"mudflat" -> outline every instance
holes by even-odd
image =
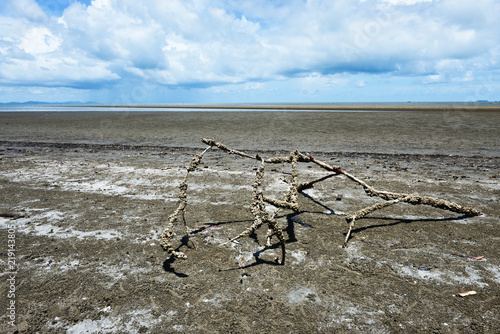
[[[90,332],[109,333],[132,332],[230,332],[323,333],[327,332],[394,333],[471,333],[500,331],[500,209],[499,198],[500,112],[456,110],[411,112],[243,112],[96,112],[0,113],[0,235],[2,296],[12,294],[11,275],[14,279],[14,296],[0,299],[0,327],[7,332]],[[286,155],[295,148],[327,163],[336,165],[381,190],[430,195],[482,210],[483,216],[469,217],[427,206],[415,206],[401,203],[375,212],[357,222],[347,248],[341,248],[347,228],[346,216],[382,200],[367,196],[362,188],[341,175],[328,179],[299,195],[300,213],[282,210],[277,218],[286,239],[286,264],[276,263],[282,252],[275,237],[266,249],[266,228],[223,247],[218,246],[248,228],[254,220],[250,207],[257,162],[213,149],[206,153],[199,168],[188,179],[188,205],[184,219],[192,238],[186,239],[184,222],[175,227],[174,246],[187,255],[188,260],[174,260],[159,247],[158,237],[168,224],[168,218],[177,206],[179,187],[192,156],[205,148],[200,137],[214,138],[230,147],[267,158]],[[268,166],[262,186],[266,196],[280,198],[287,190],[291,169],[286,164]],[[329,174],[315,165],[299,164],[300,181],[308,181]],[[11,327],[8,306],[15,301],[15,322]],[[9,252],[9,240],[15,240],[15,252]],[[469,291],[477,294],[460,297],[455,294]]]
[[[441,112],[433,111],[411,112],[274,112],[270,111],[206,112],[51,112],[46,113],[34,112],[0,113],[0,140],[8,140],[65,143],[82,143],[148,145],[172,147],[203,147],[198,140],[202,137],[213,138],[242,149],[271,150],[291,150],[332,152],[377,153],[406,153],[476,155],[498,156],[500,152],[499,131],[500,111],[473,111],[454,110]]]

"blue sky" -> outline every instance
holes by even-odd
[[[90,101],[119,104],[140,103],[225,103],[318,102],[469,101],[483,100],[498,101],[500,96],[500,1],[490,0],[236,0],[1,0],[0,5],[0,102],[22,101]]]

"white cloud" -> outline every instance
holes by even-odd
[[[355,87],[362,88],[366,86],[366,82],[364,80],[361,80],[357,81],[355,85],[357,86]]]
[[[475,71],[498,70],[498,57],[500,29],[496,22],[500,16],[500,3],[495,0],[371,0],[363,1],[341,0],[289,1],[285,2],[265,0],[244,1],[228,0],[151,0],[147,1],[125,0],[92,0],[88,6],[75,0],[56,17],[47,14],[35,0],[6,0],[0,10],[0,85],[58,86],[86,88],[112,86],[120,82],[120,89],[128,85],[132,87],[145,80],[153,81],[155,86],[207,87],[225,85],[255,83],[304,78],[299,89],[310,93],[346,85],[346,76],[360,74],[418,77],[423,83],[475,81]],[[368,81],[362,77],[356,81],[358,88]]]
[[[61,44],[61,39],[55,36],[46,28],[32,28],[26,31],[25,35],[22,37],[22,42],[17,46],[28,54],[37,55],[52,52],[57,50]]]
[[[18,0],[14,1],[8,0],[4,3],[6,13],[13,17],[21,18],[28,20],[32,22],[44,22],[48,20],[48,16],[38,4],[35,0]]]
[[[389,3],[393,5],[413,5],[418,3],[427,2],[431,2],[434,0],[382,0]]]

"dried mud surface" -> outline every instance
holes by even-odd
[[[498,114],[392,113],[183,113],[158,114],[0,114],[0,261],[0,330],[9,333],[211,333],[338,333],[483,333],[500,331],[500,207]],[[357,222],[348,248],[341,248],[347,228],[345,216],[379,200],[367,197],[361,188],[344,177],[334,177],[308,190],[298,199],[302,212],[283,211],[279,219],[286,239],[287,261],[283,267],[274,261],[282,252],[275,237],[271,248],[264,250],[266,228],[224,247],[217,246],[246,229],[253,222],[250,207],[256,162],[213,149],[206,153],[201,166],[190,176],[186,220],[196,248],[184,238],[184,225],[177,226],[174,244],[190,258],[173,261],[159,246],[158,239],[177,203],[178,186],[193,155],[203,149],[199,136],[214,137],[231,147],[267,157],[286,155],[290,149],[298,149],[328,163],[338,165],[377,188],[397,192],[416,192],[479,208],[485,215],[470,218],[436,208],[399,204],[373,213]],[[16,256],[16,327],[10,327],[6,316],[9,270],[6,264],[8,227],[15,225]],[[269,165],[264,180],[266,195],[278,198],[286,190],[291,166]],[[300,164],[301,182],[325,175],[317,166]],[[459,298],[456,293],[474,290],[478,294]]]

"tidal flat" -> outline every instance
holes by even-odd
[[[10,271],[5,257],[10,226],[15,226],[16,259],[16,327],[5,327],[8,332],[95,333],[186,332],[257,332],[295,333],[356,332],[362,333],[497,332],[500,328],[500,201],[500,113],[488,111],[354,112],[143,112],[31,113],[0,113],[0,228],[2,260],[0,279],[6,282]],[[285,236],[287,261],[282,267],[274,260],[281,255],[278,241],[264,251],[266,227],[223,248],[218,246],[246,229],[253,221],[250,206],[257,162],[212,149],[206,153],[199,168],[189,176],[188,207],[184,218],[192,237],[189,243],[184,237],[184,223],[175,227],[174,245],[188,256],[188,260],[173,260],[159,246],[158,237],[177,205],[178,187],[193,156],[205,148],[199,137],[212,137],[235,149],[267,157],[282,156],[295,149],[340,167],[382,190],[435,196],[479,209],[483,216],[469,217],[426,206],[400,204],[385,208],[357,221],[348,248],[341,248],[347,228],[346,215],[381,200],[366,196],[362,188],[340,176],[322,182],[299,196],[300,212],[282,211],[278,220]],[[269,167],[262,184],[267,196],[279,198],[286,190],[291,166],[281,165]],[[299,164],[300,181],[308,181],[326,174],[315,165]],[[461,298],[455,294],[472,290],[478,293]],[[0,309],[6,310],[9,299],[1,298]],[[7,295],[8,286],[2,282],[0,294]],[[0,321],[3,327],[8,320],[2,311]]]

